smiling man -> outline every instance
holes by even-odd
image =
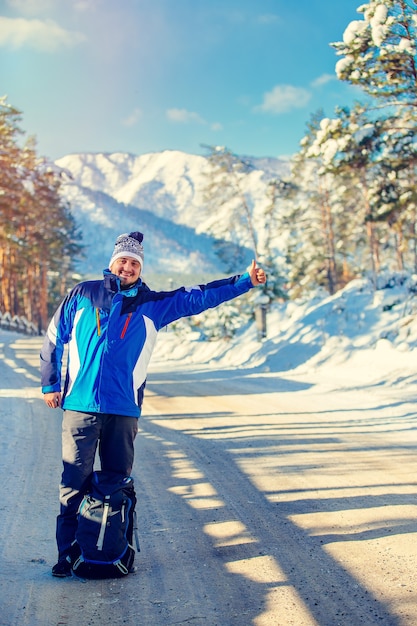
[[[142,233],[130,233],[130,235],[120,235],[117,239],[113,253],[109,263],[109,268],[112,273],[120,278],[121,288],[124,289],[137,282],[143,269],[143,262],[144,258],[142,242],[143,238]]]
[[[265,272],[253,262],[248,271],[243,274],[201,285],[164,292],[152,291],[141,279],[144,261],[143,236],[139,231],[118,236],[107,270],[102,280],[86,281],[75,286],[63,301],[50,322],[41,353],[42,390],[45,402],[49,408],[63,407],[62,444],[63,470],[60,488],[60,512],[57,518],[57,531],[58,561],[51,571],[54,576],[65,577],[72,574],[70,554],[77,527],[77,511],[91,479],[97,446],[102,470],[125,477],[131,474],[134,457],[134,442],[143,399],[148,365],[159,329],[180,318],[197,314],[247,292],[253,287],[267,282]],[[61,386],[61,372],[65,344],[69,344],[65,382]]]

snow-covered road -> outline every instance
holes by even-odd
[[[49,573],[55,559],[54,531],[60,470],[60,410],[47,410],[40,396],[38,377],[39,339],[0,333],[0,418],[2,427],[0,465],[0,625],[5,626],[91,626],[118,624],[157,626],[188,624],[195,626],[401,626],[414,626],[417,622],[417,434],[415,416],[416,384],[395,386],[366,384],[353,372],[350,381],[331,371],[325,375],[211,368],[155,360],[150,374],[140,432],[137,442],[134,476],[138,493],[141,548],[136,573],[123,580],[82,582],[78,579],[56,580]]]

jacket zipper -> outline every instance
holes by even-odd
[[[96,316],[97,332],[98,336],[101,336],[101,327],[100,316],[100,312],[99,308],[96,308]]]
[[[125,336],[132,314],[131,311],[128,315],[121,333],[120,337],[122,340]]]

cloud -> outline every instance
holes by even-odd
[[[85,36],[80,33],[65,30],[52,20],[46,20],[18,18],[14,19],[0,16],[0,46],[16,49],[26,46],[39,50],[48,52],[52,52],[63,46],[71,46],[76,45],[85,40]]]
[[[189,111],[185,109],[172,108],[166,111],[166,116],[171,122],[178,123],[186,124],[197,123],[197,124],[209,126],[211,131],[218,132],[223,130],[223,125],[219,122],[213,122],[209,123],[197,113]]]
[[[136,108],[130,113],[131,114],[122,120],[122,124],[127,127],[131,127],[135,125],[139,120],[142,116],[142,111],[140,108]]]
[[[254,110],[258,112],[263,112],[275,114],[279,114],[287,112],[297,108],[303,108],[307,105],[311,98],[311,93],[306,89],[289,85],[276,85],[271,91],[264,94],[263,100],[262,104],[255,107]]]
[[[188,111],[184,109],[173,108],[166,111],[166,115],[169,120],[173,122],[180,123],[193,123],[206,124],[207,122],[197,113]]]
[[[316,80],[312,81],[311,86],[314,88],[322,86],[326,84],[331,81],[336,80],[336,74],[324,74],[314,79]]]

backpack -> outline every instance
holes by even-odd
[[[97,471],[93,473],[90,486],[80,505],[78,512],[78,524],[75,539],[71,551],[72,570],[76,575],[86,578],[110,578],[126,576],[133,568],[135,553],[133,546],[133,534],[135,525],[135,512],[136,498],[133,479],[109,472]],[[137,541],[137,549],[140,549]]]

